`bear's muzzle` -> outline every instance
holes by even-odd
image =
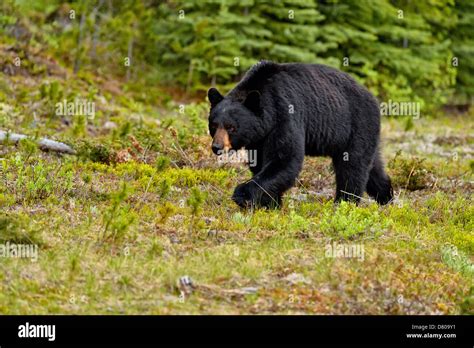
[[[231,145],[229,136],[227,131],[223,128],[218,128],[214,136],[212,144],[212,151],[217,155],[222,153],[222,151],[227,152],[231,149]]]

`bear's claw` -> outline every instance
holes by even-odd
[[[262,187],[253,181],[250,181],[237,186],[231,199],[238,205],[243,208],[258,207],[277,207],[281,204],[281,199],[277,196],[275,197],[269,193],[265,191]]]
[[[239,184],[234,191],[232,198],[233,201],[238,205],[243,208],[248,208],[252,206],[255,202],[254,195],[252,194],[252,190],[249,186],[249,183],[242,183],[244,184]]]

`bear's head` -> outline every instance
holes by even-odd
[[[216,88],[210,88],[208,92],[208,97],[211,104],[211,108],[209,116],[209,131],[213,139],[212,146],[212,150],[215,154],[219,155],[232,149],[237,150],[259,141],[262,137],[262,112],[260,105],[260,93],[257,91],[252,91],[248,93],[243,101],[228,97],[222,96]]]

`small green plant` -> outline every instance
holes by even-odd
[[[43,83],[40,87],[40,92],[41,98],[46,100],[51,103],[55,103],[58,102],[63,95],[63,90],[61,86],[58,82],[59,81],[53,81],[51,82],[47,82]]]
[[[160,205],[158,209],[159,217],[157,218],[157,222],[161,224],[163,224],[175,213],[177,209],[173,204],[169,202],[165,202],[164,204]]]
[[[405,121],[404,126],[404,131],[407,132],[413,129],[414,127],[413,119],[412,117],[408,117]]]
[[[29,225],[29,217],[22,214],[8,214],[0,213],[0,243],[10,242],[20,244],[28,244],[32,243],[37,244],[43,244],[39,235],[39,231],[35,229],[31,229]]]
[[[469,277],[474,278],[474,265],[466,255],[456,247],[452,245],[446,245],[441,248],[441,257],[444,263],[453,269]]]
[[[197,187],[193,187],[191,190],[191,194],[189,198],[188,198],[186,202],[191,212],[191,221],[189,225],[189,231],[190,235],[192,234],[194,227],[195,229],[196,218],[200,213],[202,209],[202,206],[205,200],[206,196],[205,192],[203,192]]]
[[[78,157],[84,160],[88,160],[99,163],[109,164],[112,156],[112,152],[109,147],[103,144],[97,144],[84,140],[80,142],[76,145]]]
[[[153,240],[148,250],[148,255],[152,258],[158,257],[161,256],[164,250],[164,248],[157,240]]]
[[[78,138],[84,137],[86,134],[87,121],[87,117],[84,115],[78,115],[74,117],[72,130],[71,130],[73,137]]]
[[[291,231],[298,232],[307,231],[310,225],[310,221],[306,219],[302,216],[291,210],[290,215],[290,219],[289,223],[288,228]]]
[[[168,196],[171,191],[171,179],[169,178],[165,178],[161,180],[158,187],[158,193],[160,197],[160,198],[164,199]]]
[[[186,106],[187,115],[189,116],[189,120],[191,124],[194,134],[205,135],[207,131],[207,121],[204,115],[206,114],[207,108],[207,103],[201,103],[199,104],[191,104]]]
[[[112,195],[111,200],[111,205],[103,215],[103,229],[101,239],[104,240],[111,240],[113,241],[122,239],[129,228],[135,221],[137,217],[135,213],[131,211],[130,206],[124,203],[129,194],[129,189],[125,182],[123,183],[121,189]]]
[[[132,124],[131,123],[127,121],[120,127],[118,135],[119,135],[119,137],[123,139],[124,138],[130,134],[132,128]]]
[[[240,212],[237,212],[232,215],[232,221],[238,224],[245,225],[249,225],[251,222],[251,216],[249,215],[245,215]]]
[[[18,232],[19,228],[19,224],[18,220],[10,216],[1,213],[0,218],[0,235],[1,241],[8,240],[10,239],[10,236],[13,236]]]
[[[31,156],[39,151],[37,143],[32,139],[30,138],[25,138],[20,140],[19,145],[21,151],[25,154],[26,154],[24,161],[26,164]]]
[[[89,173],[85,173],[84,175],[83,173],[82,180],[83,180],[85,184],[89,184],[91,182],[92,178],[90,174]]]
[[[156,160],[156,167],[157,171],[162,171],[169,167],[170,161],[170,160],[168,157],[164,156],[159,156]]]
[[[347,239],[353,239],[363,234],[372,235],[377,235],[383,232],[389,225],[389,221],[379,212],[377,204],[373,204],[368,207],[359,207],[354,204],[343,201],[333,210],[331,209],[325,211],[319,226],[322,232],[326,233]]]
[[[474,286],[471,286],[468,293],[465,296],[464,300],[460,303],[461,314],[468,314],[472,315],[474,312],[473,307],[474,309]]]

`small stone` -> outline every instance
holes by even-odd
[[[115,129],[117,128],[117,124],[116,123],[111,121],[107,121],[103,126],[103,128],[108,130]]]
[[[188,276],[186,275],[179,278],[177,283],[178,287],[183,293],[187,295],[191,294],[194,290],[195,286],[192,279]]]
[[[208,237],[213,238],[217,237],[218,233],[218,231],[214,229],[213,230],[209,230],[208,233]]]
[[[305,284],[310,284],[310,281],[301,274],[296,273],[292,273],[288,275],[283,279],[292,284],[304,283]]]
[[[217,220],[215,219],[217,218],[211,217],[204,217],[204,222],[208,225],[209,225]]]
[[[180,241],[178,237],[177,238],[176,234],[170,234],[169,237],[170,242],[173,244],[178,244]]]

